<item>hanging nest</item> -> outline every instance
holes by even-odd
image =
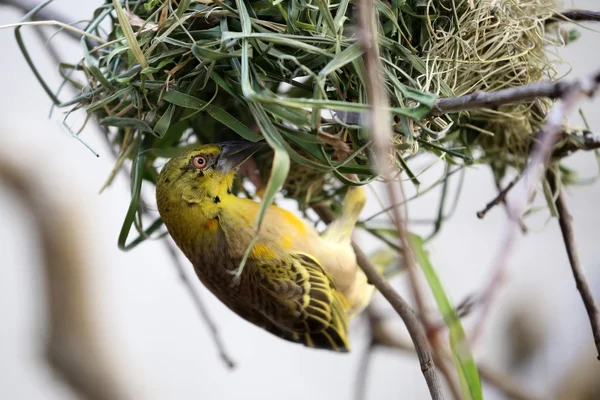
[[[115,171],[121,168],[127,159],[133,160],[134,201],[128,215],[130,227],[139,206],[136,196],[143,180],[154,182],[164,159],[194,144],[244,139],[254,141],[266,138],[279,156],[273,169],[272,153],[254,160],[264,180],[275,179],[287,197],[298,200],[302,207],[314,200],[335,199],[343,184],[360,184],[376,178],[371,159],[370,133],[359,123],[368,112],[360,36],[354,24],[356,9],[349,1],[230,1],[152,0],[124,2],[108,1],[96,10],[86,29],[81,62],[60,67],[66,81],[81,90],[81,95],[59,104],[73,112],[81,109],[107,127],[106,136],[119,155]],[[559,6],[554,0],[496,0],[378,1],[380,55],[392,110],[396,152],[389,157],[416,183],[417,179],[410,166],[414,159],[430,153],[452,165],[488,163],[501,177],[510,166],[519,169],[523,167],[533,138],[543,122],[549,103],[544,100],[448,115],[429,116],[437,97],[454,97],[479,91],[495,91],[555,77],[556,61],[549,56],[549,46],[560,44],[560,36],[548,21]],[[290,174],[285,174],[288,155],[291,161]],[[340,156],[343,145],[349,150]]]
[[[441,1],[436,9],[429,8],[429,13],[439,15],[426,25],[428,38],[422,48],[423,59],[427,66],[427,72],[417,78],[421,89],[435,92],[443,97],[456,97],[480,91],[488,92],[517,87],[547,79],[554,79],[556,64],[560,61],[551,59],[546,47],[559,44],[553,35],[546,32],[547,23],[554,13],[558,3],[553,0],[485,0],[476,2],[477,7],[470,7],[467,1],[457,2],[456,8],[452,8],[453,1]],[[502,106],[496,109],[484,109],[462,113],[446,120],[465,135],[467,145],[472,148],[477,147],[484,151],[478,161],[493,162],[495,166],[504,167],[511,164],[521,168],[528,154],[533,135],[541,129],[551,101],[544,99],[519,104]]]

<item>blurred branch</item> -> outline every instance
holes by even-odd
[[[432,116],[484,108],[496,108],[500,106],[505,105],[530,101],[543,97],[555,99],[560,98],[570,91],[579,84],[579,81],[568,82],[566,81],[559,81],[557,82],[537,82],[522,86],[499,90],[494,92],[485,92],[481,91],[466,95],[454,98],[441,98],[437,100],[431,112]]]
[[[220,357],[227,367],[231,369],[235,368],[235,363],[226,351],[224,344],[217,327],[204,304],[198,293],[194,288],[192,283],[189,279],[182,264],[180,262],[177,255],[177,250],[168,238],[164,242],[171,257],[182,283],[191,297],[195,307],[198,311],[202,319],[207,326],[209,330],[216,347],[219,352]]]
[[[430,391],[433,400],[444,399],[440,381],[435,371],[433,361],[425,333],[420,323],[412,309],[399,293],[396,292],[389,283],[371,262],[368,257],[362,251],[357,244],[353,242],[352,244],[356,255],[358,265],[364,272],[369,282],[374,285],[390,304],[402,319],[407,328],[415,347],[422,371]],[[329,208],[323,205],[314,205],[313,209],[325,223],[330,223],[334,220],[334,216]]]
[[[546,23],[557,22],[568,22],[572,21],[587,22],[600,22],[600,12],[595,11],[574,9],[572,10],[566,10],[555,13],[551,18],[546,21]]]
[[[553,193],[557,196],[555,201],[558,213],[559,223],[576,285],[586,309],[590,322],[596,348],[598,355],[597,357],[600,361],[600,310],[595,300],[581,264],[574,235],[572,217],[568,209],[564,193],[557,180],[557,176],[552,170],[548,169],[546,173],[546,178],[550,186]]]
[[[358,4],[358,23],[361,35],[361,43],[364,51],[363,58],[365,64],[367,96],[371,106],[369,122],[374,145],[375,161],[376,167],[383,177],[386,183],[390,204],[400,204],[404,199],[401,182],[394,179],[395,173],[389,159],[389,154],[396,154],[392,142],[393,133],[391,126],[392,119],[389,109],[389,102],[385,85],[385,81],[379,59],[378,24],[377,10],[373,0],[361,0]],[[398,233],[400,245],[403,253],[414,299],[425,329],[426,337],[431,345],[433,352],[433,360],[444,376],[455,398],[460,399],[460,391],[458,383],[442,358],[438,354],[439,341],[437,331],[429,329],[431,325],[425,313],[425,300],[419,285],[418,269],[410,243],[405,223],[400,206],[392,207],[392,219]],[[370,282],[375,285],[390,303],[394,300],[393,295],[398,295],[380,273],[375,276],[371,276],[365,271]],[[437,375],[433,375],[431,380],[425,375],[432,398],[442,398],[443,395]],[[354,246],[358,259],[364,256]],[[430,367],[430,371],[435,374],[435,369]],[[389,297],[385,295],[384,290],[389,292]],[[399,314],[402,307],[398,307],[397,311]],[[414,318],[418,327],[418,319]],[[413,336],[413,342],[417,343]]]
[[[583,131],[577,134],[564,132],[563,135],[565,142],[556,146],[552,156],[558,158],[566,157],[574,152],[579,150],[588,151],[600,149],[600,135],[589,131]]]
[[[489,211],[493,208],[501,203],[505,203],[506,195],[518,181],[521,175],[517,175],[504,189],[500,190],[498,195],[490,202],[486,205],[484,209],[478,212],[477,213],[477,217],[481,219],[484,218],[488,211]]]
[[[65,23],[69,20],[66,16],[56,11],[55,7],[47,6],[42,8],[32,19],[36,21],[55,21]],[[32,10],[43,2],[36,0],[0,0],[0,6],[6,6],[15,8],[25,14]],[[69,37],[76,40],[80,40],[82,38],[77,33],[67,30],[63,30]]]
[[[44,273],[46,281],[49,322],[49,337],[46,347],[46,358],[48,363],[60,374],[67,384],[85,398],[96,400],[115,400],[129,398],[131,393],[126,391],[125,379],[118,369],[109,345],[111,338],[99,337],[99,322],[96,318],[98,313],[90,299],[89,277],[84,246],[80,239],[79,227],[74,214],[53,202],[52,196],[40,195],[38,183],[24,173],[0,158],[0,180],[7,184],[24,202],[34,217],[43,251]]]
[[[484,381],[500,390],[508,397],[515,400],[538,400],[538,397],[530,394],[528,390],[519,386],[520,385],[508,376],[479,363],[478,368],[480,375]],[[372,316],[370,322],[372,329],[372,337],[373,347],[379,346],[396,349],[408,352],[414,353],[414,347],[409,343],[389,333],[383,325],[381,320],[376,316]]]
[[[494,109],[504,105],[527,102],[540,98],[560,99],[564,97],[575,89],[576,91],[580,86],[581,80],[577,80],[550,82],[546,81],[531,83],[531,84],[490,92],[481,91],[453,98],[441,98],[436,101],[430,113],[435,116],[446,114],[485,108],[490,108]],[[353,112],[339,113],[334,113],[334,119],[338,118],[346,123],[357,124],[361,122],[361,114]],[[588,80],[597,80],[600,73],[588,78]],[[382,113],[387,111],[383,109],[375,111]]]
[[[492,277],[485,291],[485,297],[481,315],[473,330],[471,339],[475,341],[481,332],[483,324],[490,311],[490,307],[503,279],[507,263],[514,246],[521,216],[525,213],[531,197],[545,172],[554,147],[563,131],[563,121],[567,114],[584,98],[593,96],[600,82],[600,70],[591,75],[574,81],[564,87],[560,98],[552,108],[549,113],[544,127],[537,137],[528,162],[521,174],[522,178],[513,190],[514,200],[507,198],[507,208],[509,212],[509,220],[492,269]]]

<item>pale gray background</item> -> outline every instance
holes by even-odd
[[[353,353],[345,355],[314,351],[279,340],[253,327],[227,310],[203,288],[199,289],[220,328],[223,339],[239,367],[233,372],[223,368],[208,334],[181,285],[162,244],[149,242],[126,254],[116,247],[120,226],[129,201],[128,183],[121,175],[100,197],[97,193],[114,163],[95,129],[87,129],[82,135],[102,156],[97,159],[59,127],[60,113],[48,120],[50,102],[23,60],[11,30],[0,30],[0,98],[0,155],[25,166],[36,174],[41,183],[84,215],[80,228],[88,243],[88,265],[94,279],[94,294],[101,309],[105,340],[115,348],[123,368],[140,389],[139,399],[225,399],[243,397],[250,399],[352,399],[356,370],[366,336],[360,326],[352,326]],[[502,370],[506,365],[506,316],[520,308],[534,324],[546,333],[543,350],[533,368],[524,370],[519,379],[545,398],[576,363],[594,360],[591,334],[583,307],[575,289],[557,224],[553,219],[545,227],[546,213],[532,220],[532,233],[519,242],[499,301],[494,306],[481,341],[475,350],[476,358]],[[23,207],[4,188],[0,188],[0,399],[65,399],[75,397],[52,376],[40,355],[45,334],[42,282],[39,265],[39,244],[31,241],[32,227]],[[434,264],[455,303],[482,288],[487,281],[506,215],[499,207],[481,221],[474,214],[496,195],[488,169],[481,167],[468,170],[463,195],[453,219],[430,247]],[[415,357],[391,351],[378,351],[369,377],[368,398],[427,399],[427,391]],[[596,292],[600,296],[600,229],[600,184],[572,187],[568,192],[582,258]],[[575,43],[559,53],[573,64],[573,76],[579,76],[600,67],[600,34],[588,31]],[[39,40],[29,29],[24,29],[27,42],[46,79],[58,84],[56,70]],[[89,15],[99,1],[56,0],[54,4],[75,20]],[[589,177],[597,175],[598,168],[592,153],[571,158],[568,163]],[[410,205],[412,216],[431,216],[439,198],[436,193]],[[65,60],[76,61],[80,54],[77,44],[58,38],[61,54]],[[583,104],[593,127],[600,129],[599,100]],[[16,22],[20,14],[0,7],[0,25]],[[600,0],[575,1],[580,8],[600,9]],[[369,215],[379,208],[373,196],[364,215]],[[370,237],[360,237],[366,248],[374,248]],[[492,390],[486,390],[487,398],[503,398]],[[406,288],[401,281],[397,287],[408,296]],[[433,178],[436,167],[422,179]],[[401,323],[392,325],[405,335]]]

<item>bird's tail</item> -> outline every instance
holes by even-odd
[[[338,243],[349,242],[351,238],[352,232],[355,226],[359,216],[363,209],[366,202],[366,194],[363,187],[354,186],[349,187],[344,201],[341,215],[334,221],[333,221],[323,233],[323,238],[333,243]]]

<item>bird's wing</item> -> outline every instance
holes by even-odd
[[[307,346],[344,352],[349,350],[349,344],[347,334],[347,319],[342,295],[336,290],[330,277],[313,257],[303,253],[293,253],[284,260],[278,260],[272,263],[263,261],[254,263],[256,282],[259,292],[256,301],[256,309],[263,313],[276,326],[270,331],[286,339],[303,343]]]

